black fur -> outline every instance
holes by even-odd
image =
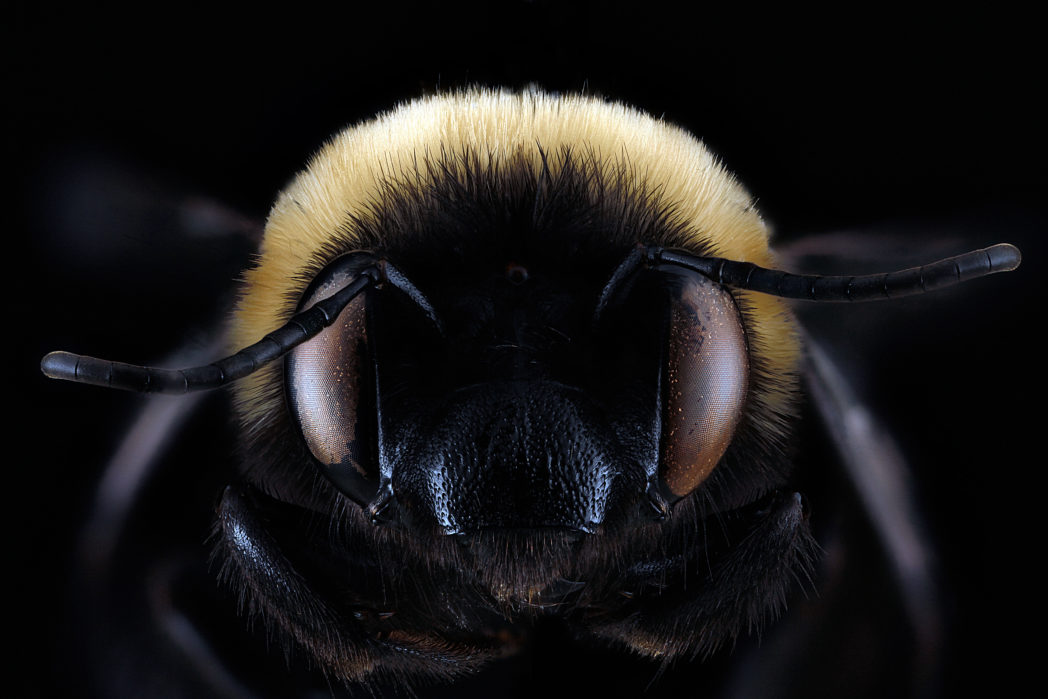
[[[595,322],[595,311],[616,268],[638,243],[655,243],[707,254],[713,243],[699,243],[655,192],[636,189],[628,165],[609,165],[593,153],[564,151],[548,155],[540,168],[514,156],[484,170],[477,153],[442,153],[415,164],[419,173],[393,175],[366,215],[349,217],[291,292],[286,314],[293,314],[307,285],[340,255],[365,248],[393,265],[424,295],[440,322],[436,326],[417,300],[389,287],[368,292],[368,344],[378,388],[368,407],[378,414],[364,436],[375,441],[373,471],[396,501],[379,524],[322,476],[289,410],[276,411],[246,430],[242,446],[244,486],[227,492],[220,510],[220,550],[227,562],[227,577],[276,634],[302,649],[331,674],[349,681],[367,680],[375,670],[408,679],[417,676],[446,678],[474,670],[541,615],[559,614],[580,629],[662,660],[709,652],[778,612],[791,581],[809,574],[815,549],[799,499],[789,488],[789,446],[783,435],[768,435],[758,424],[790,421],[789,415],[761,415],[752,395],[772,377],[751,353],[748,410],[715,474],[661,519],[653,516],[645,489],[646,474],[657,469],[662,388],[659,368],[664,352],[667,302],[657,273],[640,269],[628,292]],[[284,372],[277,370],[266,390],[282,397]],[[735,299],[745,327],[753,320],[744,298]]]

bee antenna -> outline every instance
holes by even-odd
[[[703,257],[659,247],[648,247],[647,257],[649,265],[670,264],[694,270],[723,285],[788,298],[830,302],[861,302],[903,297],[931,291],[992,274],[1015,270],[1021,262],[1021,252],[1012,244],[997,244],[990,247],[961,254],[918,267],[886,273],[856,276],[830,276],[797,274],[760,267],[751,263],[712,257]]]
[[[282,356],[298,345],[312,338],[334,323],[350,301],[364,290],[385,280],[385,276],[378,266],[373,265],[364,269],[349,283],[333,294],[294,316],[284,325],[253,344],[228,357],[204,366],[174,370],[120,363],[61,351],[51,352],[42,359],[41,368],[47,377],[135,392],[170,394],[183,394],[191,391],[210,390],[252,374],[267,363]]]

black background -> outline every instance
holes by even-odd
[[[1017,15],[811,14],[744,12],[731,16],[700,6],[696,17],[648,4],[509,2],[466,8],[443,3],[304,12],[297,4],[235,12],[180,5],[135,12],[16,6],[5,21],[7,171],[15,176],[7,217],[9,402],[14,415],[7,462],[8,601],[21,620],[8,632],[20,646],[8,678],[25,695],[45,695],[64,664],[52,640],[68,631],[64,601],[68,556],[100,468],[136,404],[128,396],[48,382],[36,369],[40,356],[57,347],[147,363],[208,326],[244,259],[230,259],[221,241],[193,239],[182,253],[154,243],[134,202],[173,193],[217,201],[260,221],[275,195],[324,139],[343,127],[419,94],[474,84],[589,92],[628,102],[694,131],[735,170],[783,241],[840,229],[903,234],[913,251],[957,232],[976,246],[1010,240],[1024,247],[1024,265],[1017,274],[979,282],[945,301],[904,306],[897,327],[868,350],[875,357],[865,381],[914,463],[923,503],[949,578],[958,641],[947,687],[1010,687],[1028,669],[1033,650],[1021,629],[1040,633],[1043,606],[1034,564],[1043,555],[1039,425],[1044,415],[1041,346],[1045,168],[1043,40],[1032,17]],[[88,204],[97,181],[138,193],[128,202],[99,212]]]

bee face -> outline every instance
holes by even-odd
[[[774,271],[767,230],[748,196],[701,144],[680,130],[627,108],[588,98],[474,91],[416,101],[342,133],[325,146],[273,205],[256,266],[246,272],[227,337],[236,354],[203,367],[165,371],[52,352],[42,365],[49,376],[140,391],[181,392],[231,383],[238,432],[238,473],[219,499],[216,542],[226,584],[276,640],[347,683],[458,677],[507,652],[540,617],[556,615],[577,632],[664,662],[709,652],[762,624],[783,606],[790,581],[810,575],[816,548],[793,469],[801,348],[795,321],[783,297],[848,302],[915,293],[1018,266],[1018,251],[1004,244],[902,272],[856,277],[811,277]],[[846,392],[815,382],[827,397],[820,407],[846,405]]]
[[[809,566],[813,545],[799,499],[785,487],[790,471],[787,449],[797,387],[798,344],[792,318],[780,299],[729,289],[697,272],[641,262],[638,250],[648,244],[769,265],[768,234],[748,197],[701,145],[679,130],[623,107],[583,98],[473,91],[409,104],[332,140],[278,200],[269,219],[259,265],[248,273],[231,333],[233,345],[242,346],[306,311],[370,265],[380,264],[386,280],[353,299],[336,323],[274,364],[241,382],[234,391],[242,432],[244,489],[227,492],[221,514],[233,581],[251,595],[264,616],[336,673],[357,680],[375,669],[395,671],[410,651],[374,641],[384,633],[402,634],[407,649],[428,659],[412,673],[447,675],[470,669],[492,651],[494,630],[554,612],[577,620],[579,628],[655,657],[710,650],[774,610],[791,575]],[[324,613],[286,610],[285,584]],[[329,615],[341,630],[327,647],[317,641]],[[287,571],[265,578],[255,572],[285,560]],[[316,517],[329,519],[328,536],[316,538]],[[739,597],[737,605],[716,604],[724,595]],[[697,532],[707,531],[706,543],[695,545]],[[308,579],[295,575],[300,567],[314,572]],[[411,571],[392,578],[376,571]],[[436,652],[455,641],[456,653]]]

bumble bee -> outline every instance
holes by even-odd
[[[903,271],[859,276],[809,276],[778,271],[767,228],[748,193],[704,146],[687,132],[622,105],[589,97],[477,90],[420,99],[335,136],[278,198],[270,212],[256,265],[245,272],[236,309],[226,331],[229,357],[181,371],[137,366],[58,352],[44,357],[43,371],[53,377],[141,392],[182,393],[230,385],[237,429],[235,476],[219,495],[214,540],[220,575],[242,608],[276,645],[348,686],[458,679],[506,656],[547,617],[560,619],[579,636],[645,656],[662,666],[708,654],[763,626],[781,611],[792,585],[812,577],[818,551],[795,462],[806,361],[818,370],[811,391],[825,420],[846,433],[847,392],[814,344],[808,350],[787,299],[845,303],[897,298],[1019,266],[1018,250],[1003,244]]]

